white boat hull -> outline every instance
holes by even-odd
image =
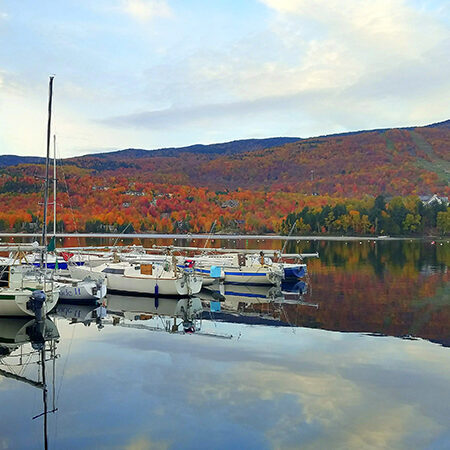
[[[223,276],[221,279],[228,283],[252,284],[273,285],[277,283],[277,279],[274,275],[271,268],[262,266],[258,268],[252,267],[225,267],[221,267]],[[206,267],[196,266],[194,270],[197,273],[210,279],[210,268]]]
[[[165,271],[159,266],[155,266],[154,273],[150,275],[143,274],[140,270],[135,270],[135,266],[125,263],[110,263],[90,269],[75,268],[71,274],[80,278],[84,276],[88,276],[97,278],[101,277],[105,277],[107,281],[107,288],[108,292],[114,292],[126,294],[137,294],[149,296],[186,296],[195,294],[201,291],[202,283],[202,278],[194,273],[178,274],[175,276],[172,271]],[[111,273],[115,271],[121,271],[121,273]]]
[[[70,285],[63,285],[60,290],[60,300],[73,302],[82,301],[99,301],[106,296],[107,290],[106,283],[99,284],[92,280],[82,280],[74,283]]]
[[[149,277],[145,278],[141,275],[136,277],[125,275],[107,274],[108,286],[108,291],[127,293],[132,293],[143,294],[152,296],[156,295],[165,296],[186,296],[200,292],[202,283],[201,277],[196,277],[188,282],[183,278],[155,278]]]
[[[35,313],[31,310],[27,308],[27,303],[30,299],[32,291],[28,290],[2,289],[4,290],[0,290],[0,316],[35,316]],[[59,298],[59,291],[56,289],[52,291],[45,291],[46,299],[43,306],[43,313],[48,314],[56,305]]]

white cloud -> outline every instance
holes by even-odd
[[[72,154],[99,149],[129,147],[153,148],[275,135],[308,136],[368,128],[415,125],[422,125],[447,119],[450,89],[449,32],[444,22],[449,10],[420,8],[416,2],[377,0],[259,0],[270,9],[264,11],[265,19],[250,30],[217,30],[217,36],[206,27],[203,8],[181,8],[178,17],[158,27],[156,19],[174,16],[169,0],[106,0],[88,8],[95,14],[108,15],[102,26],[86,39],[86,29],[69,20],[62,25],[67,32],[53,68],[58,77],[55,89],[55,125],[59,140],[67,139],[67,150]],[[27,52],[6,66],[15,76],[0,71],[0,120],[3,128],[0,137],[3,151],[24,154],[39,154],[45,140],[46,83],[42,75],[48,69],[47,46],[37,45],[35,54],[42,55],[42,68]],[[225,5],[215,6],[214,12],[227,12]],[[97,73],[95,78],[87,75],[91,69]],[[136,34],[136,21],[142,25]],[[18,16],[11,11],[11,21]],[[205,39],[206,29],[211,38]]]
[[[421,10],[415,9],[402,0],[347,0],[343,2],[339,0],[260,0],[265,4],[279,13],[281,21],[290,20],[300,24],[304,21],[314,22],[316,26],[323,26],[325,39],[330,39],[336,42],[346,42],[357,49],[366,46],[370,46],[367,50],[375,51],[384,50],[386,58],[394,54],[400,54],[404,57],[415,57],[435,45],[448,35],[445,25],[439,23],[439,18]],[[366,55],[370,58],[371,52]]]
[[[374,0],[370,2],[359,0],[340,1],[336,0],[260,0],[276,12],[266,33],[242,38],[227,49],[202,50],[185,60],[176,86],[185,86],[187,95],[180,95],[184,106],[198,108],[201,104],[206,111],[212,104],[251,102],[260,107],[262,102],[271,107],[273,102],[263,100],[278,97],[278,106],[282,109],[282,97],[286,97],[286,109],[296,109],[298,120],[297,135],[305,135],[301,122],[331,124],[327,132],[341,127],[348,130],[369,127],[411,125],[411,119],[417,125],[447,119],[448,110],[443,101],[450,89],[449,77],[444,76],[450,69],[446,56],[449,36],[448,30],[437,13],[415,8],[404,1]],[[298,97],[296,107],[288,97]]]
[[[166,0],[123,0],[122,5],[122,10],[133,18],[140,21],[148,21],[157,17],[163,17],[167,18],[172,16],[172,10]]]

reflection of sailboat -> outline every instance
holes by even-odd
[[[74,303],[73,304],[67,303],[59,303],[52,315],[58,318],[63,318],[69,320],[71,324],[82,323],[86,326],[90,326],[92,322],[95,323],[99,329],[99,330],[103,328],[102,320],[103,321],[107,314],[106,308],[102,305],[95,307],[84,304]]]
[[[140,297],[125,297],[111,294],[108,298],[108,304],[107,308],[109,313],[118,317],[122,317],[127,320],[148,320],[153,318],[153,316],[169,318],[173,318],[173,325],[165,324],[166,331],[177,331],[182,324],[184,331],[189,332],[199,331],[200,327],[199,320],[203,311],[203,307],[200,299],[196,297],[190,297],[178,299],[160,297],[152,299],[147,299]],[[181,318],[181,323],[177,324],[177,318]]]
[[[55,379],[56,344],[59,337],[59,333],[54,323],[49,319],[38,321],[25,318],[0,318],[0,376],[22,382],[42,390],[43,396],[43,412],[37,415],[33,419],[43,418],[43,425],[44,449],[48,448],[47,417],[49,413],[56,412],[54,387]],[[50,411],[48,405],[48,392],[46,364],[49,360],[53,361],[53,405]],[[33,367],[37,364],[39,368],[39,374],[37,380],[26,376],[26,367]]]
[[[230,313],[247,314],[259,310],[256,315],[268,315],[274,318],[274,304],[282,302],[282,291],[276,286],[271,287],[261,285],[255,286],[225,283],[218,286],[211,286],[202,291],[201,296],[204,301],[208,302],[220,300],[221,306],[221,311]]]
[[[301,282],[294,284],[269,287],[260,285],[258,286],[252,286],[235,283],[220,283],[215,286],[206,287],[200,294],[203,301],[208,303],[220,301],[220,309],[214,312],[233,314],[243,316],[253,316],[269,318],[271,320],[282,320],[283,315],[283,306],[289,303],[317,307],[317,305],[303,301],[303,294],[306,289],[306,285]]]
[[[131,319],[132,317],[140,315],[153,315],[172,316],[177,313],[179,302],[185,303],[186,299],[164,298],[166,297],[153,298],[149,299],[141,297],[125,297],[118,295],[108,295],[107,308],[109,312],[115,312],[122,313],[126,317]],[[201,304],[199,309],[202,309]]]

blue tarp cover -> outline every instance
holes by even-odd
[[[220,312],[221,308],[221,306],[220,302],[216,301],[210,301],[210,308],[211,312]]]
[[[221,276],[221,268],[217,266],[211,266],[210,271],[210,276],[214,278],[220,278]]]

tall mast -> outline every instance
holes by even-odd
[[[48,200],[49,178],[49,168],[50,150],[51,128],[52,97],[53,93],[53,81],[54,77],[50,75],[49,80],[49,89],[48,112],[47,137],[46,167],[45,187],[44,196],[44,213],[42,233],[41,244],[42,248],[41,259],[41,268],[44,267],[44,256],[46,244],[47,226],[47,216]]]
[[[56,168],[56,135],[53,135],[54,150],[53,169],[53,213],[54,218],[53,219],[54,227],[53,234],[56,240],[56,233],[57,229],[56,222],[56,211],[57,207],[56,200],[57,187]]]

